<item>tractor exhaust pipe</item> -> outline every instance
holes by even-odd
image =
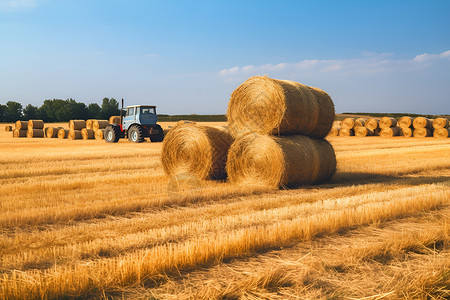
[[[120,123],[122,126],[123,122],[123,112],[124,104],[124,100],[122,97],[121,102],[120,117]]]

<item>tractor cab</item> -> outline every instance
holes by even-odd
[[[155,125],[157,122],[156,106],[151,106],[138,105],[134,106],[128,106],[126,109],[126,113],[123,119],[123,129],[128,130],[131,125],[136,124],[140,124],[143,126],[151,125]]]

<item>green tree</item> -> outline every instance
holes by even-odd
[[[105,97],[102,102],[101,113],[103,119],[109,119],[111,116],[118,115],[120,114],[119,103],[113,98],[110,99]]]
[[[102,117],[101,112],[101,107],[96,103],[92,103],[88,105],[87,110],[88,118],[91,119],[99,119]]]
[[[6,112],[5,121],[10,122],[14,122],[22,118],[22,106],[20,103],[13,101],[8,101],[6,104]]]
[[[40,117],[38,107],[28,104],[23,111],[23,116],[25,120],[35,119],[39,119]]]
[[[70,120],[69,112],[63,115],[58,111],[61,109],[65,106],[65,101],[61,99],[48,99],[44,101],[42,105],[39,109],[39,113],[41,117],[44,122],[49,122],[66,121]]]
[[[5,105],[0,104],[0,122],[6,122],[6,116],[7,106]]]

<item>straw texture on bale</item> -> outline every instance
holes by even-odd
[[[12,126],[10,125],[6,125],[5,127],[5,131],[8,132],[12,131]]]
[[[65,129],[59,129],[58,132],[58,138],[60,139],[64,139],[68,137],[69,130]]]
[[[44,124],[43,120],[29,120],[28,123],[28,129],[44,129]]]
[[[357,118],[354,123],[354,128],[360,127],[364,126],[367,119],[363,118]]]
[[[92,129],[95,131],[99,130],[100,129],[104,129],[110,124],[108,120],[95,120],[93,123]]]
[[[16,121],[15,125],[15,129],[20,130],[27,130],[28,128],[28,121],[23,121],[17,120],[19,121]]]
[[[449,120],[447,118],[437,117],[439,118],[435,118],[432,123],[433,128],[437,129],[440,128],[448,128],[449,126]]]
[[[412,127],[413,122],[413,118],[408,116],[403,116],[398,120],[397,125],[401,128],[407,128]]]
[[[369,118],[365,123],[365,127],[372,130],[373,131],[374,131],[379,128],[379,120],[378,120],[374,118]]]
[[[339,130],[342,128],[339,126],[334,126],[336,127],[332,127],[330,130],[330,131],[327,136],[331,137],[334,136],[338,136],[339,132]]]
[[[82,139],[82,137],[81,130],[69,130],[67,137],[70,140],[75,140]]]
[[[44,131],[43,129],[34,129],[29,127],[27,130],[27,137],[30,138],[43,138],[45,136]]]
[[[109,123],[112,124],[120,124],[120,116],[111,116],[109,119]]]
[[[353,128],[355,124],[355,119],[353,118],[345,118],[341,123],[341,127],[345,129],[353,129]]]
[[[85,140],[89,139],[93,139],[95,138],[95,134],[94,130],[85,128],[84,127],[81,131],[82,138]]]
[[[413,133],[413,129],[409,127],[405,127],[407,128],[400,128],[400,135],[406,137],[412,137]]]
[[[354,131],[353,129],[341,128],[339,131],[339,136],[354,136]]]
[[[161,158],[163,167],[167,175],[174,176],[181,174],[188,174],[199,179],[225,179],[227,175],[225,169],[228,150],[233,140],[229,132],[224,128],[220,128],[196,125],[195,123],[179,124],[171,129],[164,139]]]
[[[94,135],[96,140],[102,140],[104,139],[104,135],[105,129],[98,129],[100,130],[96,130]]]
[[[89,119],[87,120],[86,121],[86,126],[85,128],[89,129],[93,129],[93,123],[97,120],[93,119]]]
[[[431,130],[427,128],[416,128],[415,130],[414,128],[413,135],[415,137],[431,137],[433,134]]]
[[[295,135],[280,137],[263,135],[256,133],[251,133],[236,140],[230,148],[228,156],[227,169],[230,182],[237,184],[248,184],[261,185],[271,187],[293,187],[304,184],[310,184],[323,182],[331,178],[335,172],[336,168],[336,159],[334,150],[330,143],[324,139],[313,138],[299,135]]]
[[[58,131],[62,128],[60,127],[46,127],[44,131],[45,131],[45,136],[48,138],[57,138],[58,136]]]
[[[413,126],[415,129],[422,128],[426,128],[431,129],[432,127],[433,121],[430,119],[423,117],[416,117],[413,122]]]
[[[300,134],[317,137],[325,137],[331,129],[335,115],[335,111],[333,102],[327,93],[317,88],[309,87],[293,81],[272,79],[266,76],[262,77],[255,76],[250,78],[240,85],[232,94],[228,106],[227,116],[230,133],[235,137],[251,132],[259,132],[265,134]]]
[[[69,123],[69,130],[80,130],[84,128],[86,128],[86,121],[82,120],[70,120]]]
[[[13,132],[13,137],[17,138],[22,137],[27,137],[27,130],[20,130],[14,129]]]
[[[400,127],[396,126],[391,126],[393,127],[386,128],[382,128],[379,134],[382,137],[388,137],[399,136],[400,132]]]
[[[448,138],[450,135],[450,129],[448,128],[438,128],[434,130],[433,135],[434,137],[441,138]]]
[[[387,117],[382,117],[379,122],[379,127],[382,129],[393,127],[397,125],[397,120],[395,118]]]
[[[357,126],[354,130],[355,136],[360,137],[373,136],[374,134],[374,132],[372,130],[362,126],[358,127]]]

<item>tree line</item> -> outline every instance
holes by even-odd
[[[0,122],[15,122],[18,120],[22,120],[39,119],[45,122],[66,122],[75,119],[107,119],[111,116],[120,114],[119,104],[118,101],[113,98],[107,98],[103,98],[101,106],[96,103],[87,104],[80,102],[78,102],[72,98],[64,100],[60,99],[51,99],[45,100],[41,106],[39,107],[28,104],[24,109],[21,103],[14,101],[9,101],[4,105],[0,103]]]

